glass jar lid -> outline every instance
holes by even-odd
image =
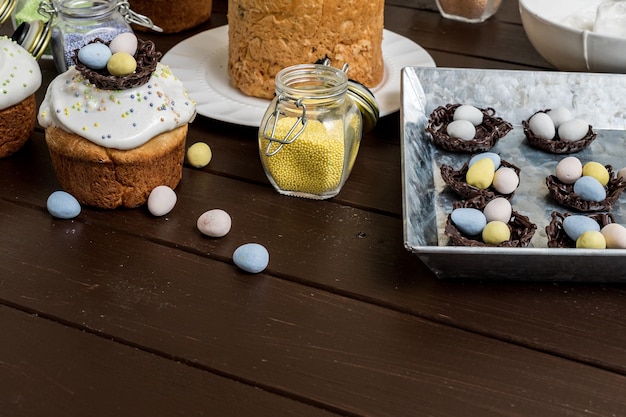
[[[15,8],[16,4],[16,0],[0,0],[0,26],[9,18]]]

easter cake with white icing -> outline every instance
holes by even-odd
[[[100,208],[135,207],[145,204],[151,191],[161,184],[174,189],[181,180],[188,124],[195,116],[195,103],[189,97],[182,83],[167,67],[157,62],[160,57],[152,42],[137,40],[136,48],[124,51],[127,45],[113,47],[104,68],[94,63],[97,59],[85,58],[58,76],[50,83],[38,115],[39,122],[45,129],[45,134],[55,173],[62,187],[77,198],[82,204]],[[110,46],[119,45],[114,38]],[[111,65],[116,56],[121,58]],[[124,68],[127,60],[130,68]]]
[[[0,39],[0,77],[1,81],[0,92],[0,157],[6,157],[18,151],[30,137],[34,129],[36,120],[37,108],[35,93],[41,85],[42,80],[41,71],[38,64],[32,55],[11,39],[3,35]]]

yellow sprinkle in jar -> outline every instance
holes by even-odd
[[[282,69],[275,78],[276,94],[262,120],[259,131],[259,149],[262,165],[271,184],[281,194],[321,200],[336,196],[349,176],[357,155],[362,135],[362,117],[359,108],[348,95],[348,77],[344,71],[324,64],[303,64]]]

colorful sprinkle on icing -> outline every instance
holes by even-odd
[[[41,85],[41,72],[38,64],[34,58],[25,50],[7,36],[0,36],[0,83],[1,87],[0,104],[0,110],[13,106],[36,92]]]

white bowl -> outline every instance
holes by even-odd
[[[626,38],[599,34],[592,31],[596,8],[603,0],[519,0],[520,15],[525,32],[532,45],[545,60],[557,69],[565,71],[578,71],[601,72],[626,73]],[[581,16],[587,15],[587,19],[577,19],[576,24],[572,24],[571,16]]]

